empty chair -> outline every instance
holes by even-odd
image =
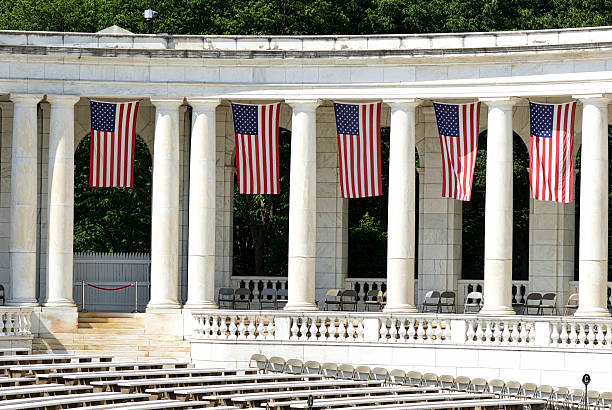
[[[584,391],[581,389],[574,389],[573,388],[567,397],[567,401],[569,405],[578,407],[579,406],[584,402]]]
[[[541,300],[542,302],[542,296],[540,293],[536,292],[532,292],[527,295],[524,306],[523,314],[528,315],[530,314],[529,311],[534,309],[536,314],[539,314],[540,310]]]
[[[610,407],[612,404],[612,392],[602,392],[600,395],[600,404],[606,407]]]
[[[420,385],[422,380],[422,375],[420,372],[416,371],[410,371],[406,373],[406,384],[413,385]]]
[[[303,372],[303,369],[304,365],[302,361],[298,359],[290,359],[286,361],[285,372],[293,374],[299,374]]]
[[[554,397],[556,401],[560,402],[565,401],[568,399],[569,395],[569,389],[565,387],[559,387],[555,390],[554,395]]]
[[[326,362],[328,363],[323,363],[322,367],[321,368],[321,373],[327,377],[337,378],[338,376],[338,365],[335,363]]]
[[[394,383],[402,384],[406,383],[406,374],[404,370],[398,369],[394,369],[390,372],[389,377],[390,381]]]
[[[249,367],[254,367],[258,368],[259,372],[265,373],[267,367],[268,361],[265,355],[261,354],[253,354],[250,359],[249,363]]]
[[[459,376],[455,378],[455,385],[457,389],[457,390],[468,391],[470,388],[471,384],[471,380],[469,377],[465,376]]]
[[[423,386],[438,386],[439,381],[437,375],[433,373],[424,373],[421,382],[422,387]]]
[[[421,310],[423,312],[439,312],[440,295],[440,291],[429,290],[425,295]]]
[[[538,389],[536,384],[532,383],[524,383],[522,386],[521,391],[521,395],[527,397],[531,398],[535,397],[536,394]]]
[[[276,303],[276,309],[280,309],[284,307],[288,301],[288,289],[284,288],[277,290]]]
[[[549,385],[540,385],[537,390],[536,392],[536,396],[537,398],[541,398],[547,400],[551,400],[553,397],[553,388]]]
[[[338,376],[341,378],[347,379],[351,379],[353,378],[355,373],[355,369],[352,365],[348,364],[343,364],[339,366],[338,367]]]
[[[359,366],[355,369],[354,376],[357,379],[364,380],[368,380],[372,379],[372,370],[367,366]]]
[[[251,306],[250,303],[251,296],[252,294],[250,290],[245,288],[240,288],[234,291],[234,308],[239,309],[242,307],[249,310]]]
[[[382,291],[373,289],[367,292],[365,303],[365,307],[367,311],[371,311],[372,309],[376,310],[380,310],[382,307],[382,298],[383,294]]]
[[[502,395],[504,393],[505,389],[505,382],[499,379],[492,379],[489,383],[489,392],[496,394]]]
[[[590,405],[598,405],[600,401],[600,393],[596,390],[588,390],[587,393],[587,404]]]
[[[464,305],[464,313],[478,313],[482,307],[483,301],[483,296],[481,292],[470,292],[466,297]]]
[[[556,299],[557,297],[556,293],[545,293],[542,298],[538,314],[544,314],[548,311],[551,315],[558,314],[557,301]]]
[[[341,310],[346,311],[357,311],[357,299],[358,295],[356,291],[351,289],[341,291]]]
[[[473,378],[471,382],[470,387],[470,391],[482,393],[486,392],[488,389],[488,385],[487,381],[483,378]]]
[[[234,309],[234,294],[235,292],[233,288],[220,288],[218,292],[218,300],[219,308],[221,308],[225,307],[230,309]]]
[[[521,383],[520,383],[516,381],[510,381],[506,383],[505,390],[505,394],[508,396],[516,396],[520,395],[521,391]]]
[[[336,306],[336,309],[340,309],[341,304],[340,297],[341,292],[340,289],[329,289],[326,293],[324,305],[324,310],[330,310],[330,307]]]
[[[455,388],[455,380],[454,376],[450,375],[440,375],[438,379],[439,387],[450,390]]]
[[[439,313],[456,313],[456,296],[455,292],[451,291],[445,291],[440,294]]]
[[[374,380],[378,380],[387,381],[389,377],[389,373],[386,368],[379,367],[375,367],[372,371],[372,377]]]
[[[284,371],[285,369],[286,363],[284,359],[280,357],[272,357],[268,360],[268,364],[267,371],[270,372],[274,372],[279,373]]]
[[[579,299],[579,295],[578,293],[574,293],[570,295],[566,304],[564,307],[564,312],[563,314],[567,316],[568,315],[572,314],[578,307]]]
[[[266,307],[274,309],[277,309],[277,293],[275,289],[270,288],[266,288],[261,291],[259,298],[260,309],[265,309]]]
[[[306,361],[304,364],[303,369],[303,373],[312,374],[319,374],[321,371],[321,366],[319,362],[315,361]]]

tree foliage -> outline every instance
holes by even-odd
[[[149,252],[151,239],[151,189],[152,183],[151,164],[151,157],[144,141],[140,137],[136,138],[134,178],[134,188],[95,188],[89,187],[89,172],[90,136],[88,135],[79,144],[75,153],[75,167],[74,182],[75,186],[74,205],[74,252]]]

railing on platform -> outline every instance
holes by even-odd
[[[150,297],[150,282],[129,281],[113,282],[91,282],[82,280],[73,284],[73,291],[75,302],[79,310],[83,312],[92,311],[139,312],[143,312],[145,309]]]
[[[457,304],[462,304],[465,300],[466,295],[472,291],[483,292],[484,286],[484,280],[459,279],[458,282]],[[512,304],[525,304],[525,299],[529,292],[529,280],[512,280]],[[486,295],[484,295],[485,299]]]
[[[27,336],[31,335],[31,317],[33,310],[32,308],[0,306],[0,337],[7,336]]]
[[[241,311],[223,310],[194,312],[194,339],[240,340],[272,340],[294,342],[343,342],[347,343],[362,342],[385,343],[470,345],[481,346],[502,346],[585,349],[612,349],[612,319],[591,319],[568,317],[545,317],[523,316],[493,317],[481,315],[439,314],[399,314],[322,312],[298,313],[275,311]]]
[[[253,300],[259,300],[259,296],[261,291],[266,288],[272,288],[278,290],[288,288],[288,278],[281,276],[231,276],[230,282],[232,287],[236,289],[239,288],[246,288],[252,291]]]

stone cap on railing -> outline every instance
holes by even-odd
[[[157,57],[164,57],[163,51],[181,51],[183,57],[190,57],[189,52],[204,52],[214,57],[219,57],[243,54],[269,57],[297,53],[328,55],[409,54],[447,54],[451,51],[458,53],[470,53],[474,50],[490,50],[496,52],[522,48],[537,50],[543,48],[556,49],[598,48],[612,45],[612,27],[601,27],[524,31],[424,34],[357,35],[349,36],[210,36],[116,33],[79,33],[55,32],[0,31],[0,47],[26,47],[50,49],[60,49],[65,52],[71,49],[87,49],[124,50],[129,49],[146,51]],[[93,56],[101,54],[92,51]]]

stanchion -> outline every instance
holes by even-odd
[[[138,281],[136,281],[135,284],[135,313],[138,313]]]
[[[86,312],[85,305],[85,282],[86,281],[82,280],[82,312]]]

